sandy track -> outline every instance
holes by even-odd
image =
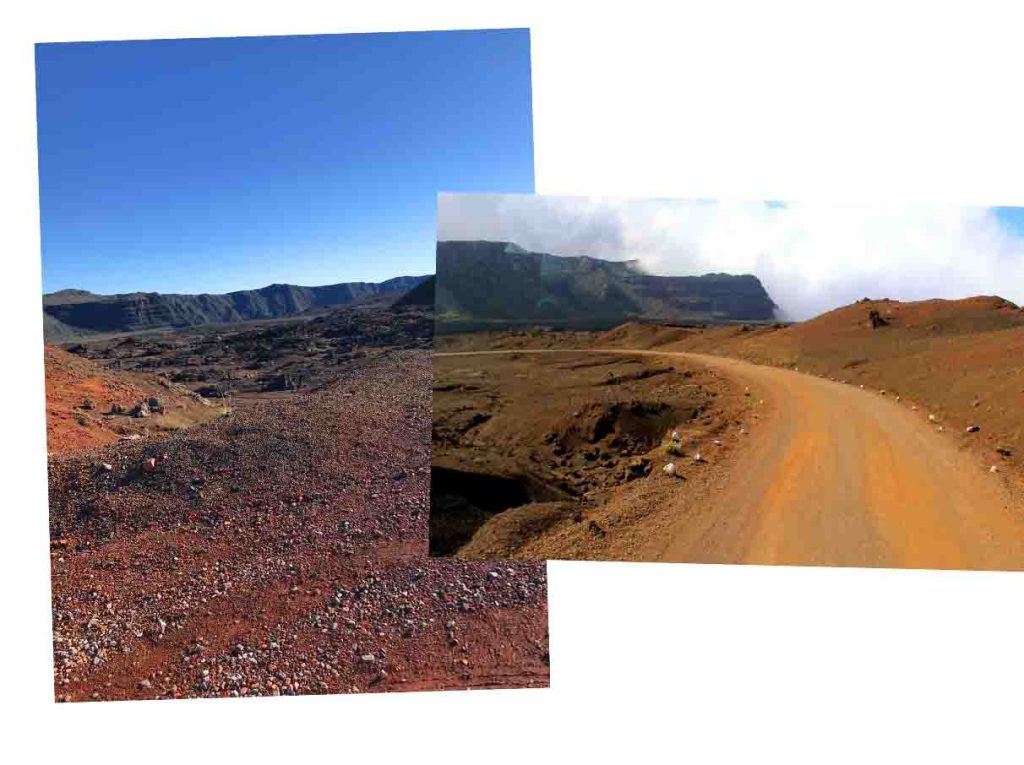
[[[990,474],[927,420],[927,414],[875,392],[801,373],[703,354],[596,348],[593,352],[674,357],[705,365],[748,387],[759,411],[742,448],[715,473],[701,513],[686,512],[672,528],[658,557],[665,561],[1024,570],[1024,519],[998,474]]]

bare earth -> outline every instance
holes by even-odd
[[[700,562],[987,569],[1024,569],[1024,507],[1014,475],[1003,462],[991,473],[992,457],[966,449],[932,412],[892,393],[796,371],[705,354],[619,347],[587,350],[515,350],[496,353],[532,354],[565,359],[565,354],[616,355],[705,369],[731,384],[732,395],[723,389],[713,401],[720,414],[715,431],[685,437],[686,457],[673,457],[654,447],[647,454],[653,469],[642,479],[614,487],[599,503],[583,501],[575,515],[549,513],[538,526],[538,513],[548,506],[540,504],[496,514],[456,555],[481,558],[498,553],[526,557],[600,558]],[[481,352],[435,353],[435,385],[438,368]],[[665,475],[661,469],[672,460],[682,477]]]
[[[895,402],[894,397],[802,373],[765,367],[736,360],[694,354],[689,356],[743,382],[766,404],[757,427],[750,429],[750,442],[733,466],[728,480],[719,483],[714,510],[677,527],[660,557],[664,560],[937,568],[1018,569],[1024,565],[1024,519],[1004,484],[971,460],[965,460],[957,448],[931,428],[925,414]]]
[[[326,329],[314,322],[233,329],[221,345],[206,351],[213,374],[224,370],[241,389],[227,406],[208,406],[125,366],[160,361],[162,377],[197,372],[190,335],[136,336],[112,368],[87,359],[48,352],[49,482],[55,697],[61,701],[150,699],[542,686],[548,683],[546,574],[542,563],[429,560],[426,555],[430,444],[430,372],[428,317],[404,340],[393,327],[416,317],[379,315],[390,330],[379,344],[350,349],[354,332],[344,331],[352,312],[333,313]],[[166,404],[169,415],[176,415],[178,398],[216,416],[193,427],[154,428],[154,419],[105,414],[116,401],[132,406],[150,385]],[[272,344],[266,376],[277,375],[283,347],[307,369],[301,389],[263,391],[260,379],[243,376],[253,368],[247,338],[257,331]],[[85,435],[132,427],[135,436],[104,444]],[[95,406],[81,409],[84,396],[93,397]],[[105,340],[86,352],[104,352]],[[296,351],[287,344],[300,332]]]

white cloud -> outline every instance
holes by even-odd
[[[566,255],[584,255],[611,260],[636,259],[651,273],[670,275],[697,274],[715,271],[756,274],[788,318],[804,319],[866,296],[911,300],[996,294],[1020,304],[1024,301],[1024,239],[1005,227],[990,209],[931,206],[862,206],[797,203],[781,206],[759,203],[507,195],[441,194],[438,205],[438,238],[508,240],[530,250]]]

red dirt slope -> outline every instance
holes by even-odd
[[[70,453],[90,449],[112,443],[127,434],[169,431],[210,420],[219,415],[220,409],[187,392],[184,388],[157,377],[134,373],[107,370],[87,359],[79,357],[55,346],[45,346],[45,356],[47,433],[48,451],[52,454]],[[155,413],[144,419],[110,413],[113,406],[118,405],[130,411],[135,405],[152,397],[159,398],[165,407],[164,414]]]
[[[934,414],[934,427],[998,469],[1018,476],[1024,451],[1024,310],[999,297],[982,296],[959,300],[932,300],[906,303],[888,300],[863,300],[789,327],[730,326],[693,331],[657,349],[709,353],[810,373],[900,397],[902,405],[915,408],[922,418]],[[887,324],[873,329],[868,316],[875,310]],[[656,338],[664,328],[649,327],[649,335]],[[968,434],[967,427],[976,425],[980,430]]]

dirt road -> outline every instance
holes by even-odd
[[[1024,509],[1016,505],[999,474],[991,474],[975,458],[962,453],[926,412],[895,401],[894,397],[806,374],[701,354],[600,348],[600,352],[675,357],[709,366],[749,389],[757,415],[729,463],[711,467],[711,481],[701,513],[687,512],[672,528],[658,557],[665,561],[1024,570]]]

